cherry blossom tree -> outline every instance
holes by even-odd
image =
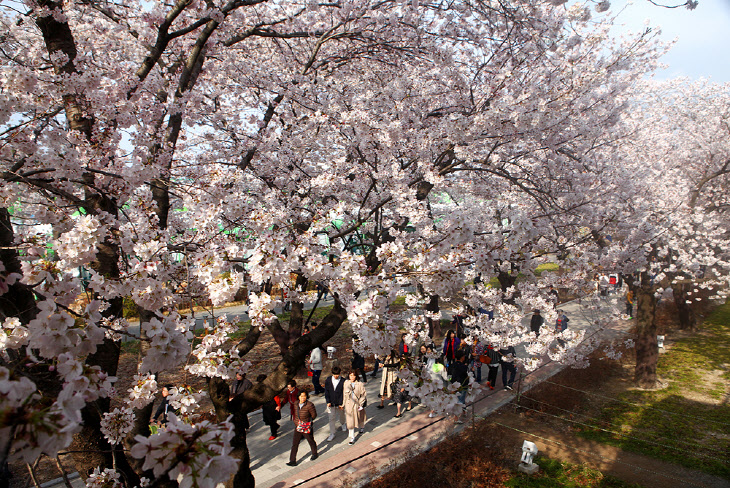
[[[617,152],[616,157],[625,163],[633,183],[637,186],[616,220],[602,233],[614,236],[614,243],[604,242],[605,261],[610,268],[625,273],[629,286],[635,294],[637,327],[635,379],[639,385],[651,388],[657,385],[656,364],[658,357],[655,316],[657,302],[668,289],[672,291],[678,311],[681,328],[694,328],[691,303],[701,299],[700,289],[710,289],[714,298],[725,298],[728,275],[727,177],[728,173],[727,114],[728,87],[704,81],[692,82],[680,79],[667,82],[648,82],[640,86],[633,101],[640,110],[631,110],[627,123],[635,128]]]
[[[0,121],[0,205],[1,419],[0,462],[12,454],[32,462],[41,453],[53,455],[73,443],[77,470],[92,474],[87,484],[120,483],[128,487],[164,484],[254,486],[242,417],[281,391],[313,347],[326,343],[347,321],[368,351],[383,355],[395,345],[402,324],[411,339],[427,336],[434,296],[496,310],[496,318],[470,317],[471,336],[506,345],[528,342],[527,368],[536,367],[555,335],[532,336],[520,323],[526,309],[550,309],[544,289],[555,278],[534,276],[535,266],[555,253],[570,261],[572,283],[582,283],[605,254],[594,238],[616,220],[615,196],[633,191],[621,184],[626,171],[608,156],[627,131],[621,115],[631,108],[628,89],[653,67],[662,48],[648,32],[614,41],[603,22],[591,20],[592,5],[563,6],[563,2],[455,2],[448,5],[357,0],[333,3],[237,0],[221,3],[183,0],[173,3],[30,0],[2,5]],[[187,423],[174,416],[164,432],[152,435],[148,425],[159,372],[182,366],[192,356],[188,371],[206,377],[218,422]],[[191,351],[191,319],[176,312],[182,289],[196,288],[217,307],[232,299],[245,281],[240,264],[257,291],[251,295],[249,335],[231,346],[232,325],[221,319]],[[264,381],[230,401],[226,380],[247,367],[246,355],[257,343],[267,329],[279,348],[280,360]],[[125,298],[139,306],[142,349],[134,385],[128,392],[114,391],[122,336],[130,331],[122,311]],[[455,388],[433,384],[415,364],[402,371],[413,392],[439,411],[459,413]],[[324,283],[336,301],[316,332],[302,336],[303,306],[312,282]],[[582,361],[575,348],[582,336],[566,331],[567,346],[549,354],[564,361]],[[285,289],[293,304],[289,323],[278,320],[274,288]],[[504,289],[464,287],[478,273],[504,280]],[[403,294],[412,313],[406,318],[389,313],[388,305]],[[195,393],[178,391],[170,401],[183,412],[195,402]]]

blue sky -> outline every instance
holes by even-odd
[[[697,9],[690,11],[683,7],[671,9],[654,6],[647,0],[611,0],[611,12],[618,13],[625,7],[618,17],[618,22],[626,29],[633,31],[642,30],[648,18],[650,26],[661,26],[663,39],[670,40],[677,38],[677,42],[669,53],[663,58],[663,62],[670,66],[657,74],[657,78],[662,79],[686,76],[694,79],[709,78],[716,82],[730,82],[730,0],[700,0]],[[675,0],[679,3],[684,0]]]

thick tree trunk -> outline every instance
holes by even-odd
[[[500,284],[500,288],[502,292],[506,292],[508,288],[514,286],[516,282],[517,276],[516,274],[512,274],[504,271],[499,271],[497,277]],[[516,292],[512,297],[506,298],[503,301],[508,304],[513,305],[517,302],[515,300],[517,297]]]
[[[239,469],[225,484],[226,488],[255,488],[255,480],[250,465],[250,455],[246,441],[246,431],[244,427],[244,418],[249,410],[244,403],[244,395],[239,395],[231,401],[228,401],[230,390],[228,384],[220,378],[211,378],[208,384],[209,395],[214,405],[217,421],[222,422],[231,415],[234,426],[235,434],[231,442],[233,449],[230,456],[240,459]],[[260,385],[255,386],[260,389]]]
[[[680,330],[694,330],[697,324],[695,315],[691,303],[686,303],[689,302],[687,292],[692,288],[692,283],[677,283],[672,285],[674,302],[677,308]]]
[[[650,278],[646,272],[641,272],[641,285],[635,291],[635,296],[637,327],[635,381],[638,386],[645,388],[654,388],[657,384],[657,370],[658,351],[655,316],[656,306],[655,287],[651,285]]]
[[[8,291],[0,296],[0,320],[9,317],[17,317],[24,325],[32,320],[37,313],[33,291],[27,286],[17,281],[13,285],[9,286]],[[5,208],[0,208],[0,260],[5,267],[5,274],[15,273],[22,274],[20,262],[17,251],[12,248],[14,240],[14,231],[12,227],[9,211]]]

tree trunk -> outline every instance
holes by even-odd
[[[8,291],[0,296],[0,320],[9,317],[17,317],[24,326],[33,319],[37,313],[35,298],[31,288],[17,281],[12,285],[8,287]],[[14,240],[14,231],[12,227],[9,211],[5,208],[0,208],[0,261],[5,267],[5,274],[16,273],[23,274],[17,250],[12,248]]]
[[[500,284],[500,288],[502,292],[506,292],[508,288],[509,288],[515,285],[517,277],[517,274],[512,274],[508,272],[503,271],[499,271],[497,277]],[[517,302],[515,300],[517,297],[517,292],[515,291],[514,295],[508,298],[504,298],[503,302],[507,304],[513,305]]]
[[[635,379],[636,384],[643,388],[655,388],[657,384],[657,371],[658,349],[655,317],[656,307],[655,287],[651,283],[648,273],[641,272],[641,285],[635,291],[635,296],[637,327],[636,352]]]
[[[692,283],[677,283],[672,285],[674,301],[677,308],[680,330],[695,330],[697,323],[693,308],[689,302],[687,293],[692,287]]]

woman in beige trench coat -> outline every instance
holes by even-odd
[[[346,422],[350,437],[349,444],[355,444],[356,428],[363,434],[366,417],[365,408],[367,399],[364,385],[359,379],[357,372],[350,371],[344,385],[343,392],[344,409],[346,417]]]

